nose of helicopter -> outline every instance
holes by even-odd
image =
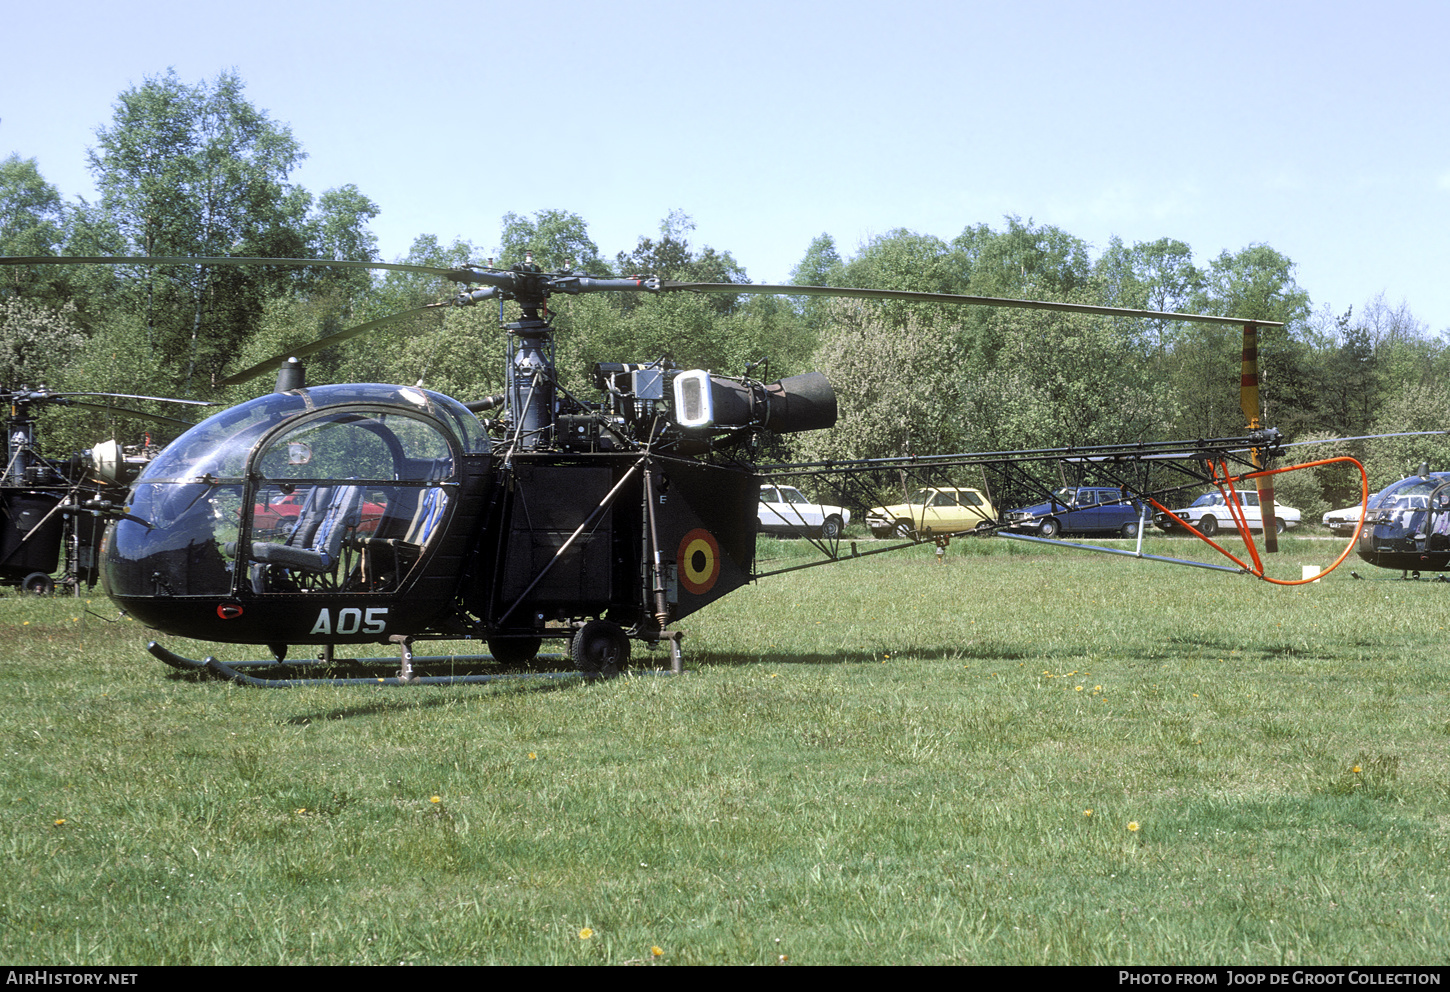
[[[235,518],[229,519],[226,504],[240,497],[222,488],[198,484],[138,484],[132,491],[128,517],[112,522],[105,537],[101,576],[107,593],[115,597],[146,598],[227,594],[231,587],[232,560],[226,553],[227,540],[235,541]]]

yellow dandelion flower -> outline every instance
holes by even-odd
[[[1080,685],[1075,687],[1075,691],[1079,692],[1083,691],[1083,686]]]
[[[1130,821],[1127,825],[1127,829],[1131,832],[1138,832],[1140,828],[1139,822],[1135,821]]]
[[[300,808],[296,810],[296,814],[301,815],[307,812],[307,808]]]
[[[788,955],[782,953],[779,957],[779,962],[783,963],[787,962],[789,959]]]
[[[584,940],[590,939],[594,934],[593,928],[585,927],[578,932],[579,939]]]
[[[436,804],[441,803],[441,797],[436,795],[430,797],[430,803]]]
[[[1082,812],[1085,817],[1090,817],[1094,814],[1092,809],[1086,809]]]
[[[67,821],[63,818],[54,820],[54,826],[58,827],[64,825]]]
[[[658,946],[652,946],[650,950],[653,957],[657,958],[662,957],[664,953],[663,949]]]
[[[529,752],[528,757],[529,760],[536,760],[537,756],[535,752]]]
[[[1355,765],[1352,769],[1352,773],[1359,774],[1363,771],[1360,765]]]

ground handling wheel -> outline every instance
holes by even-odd
[[[575,634],[571,643],[570,653],[579,671],[587,677],[614,678],[628,667],[630,655],[630,641],[624,630],[616,624],[606,620],[597,619],[586,622]]]
[[[50,575],[40,572],[35,572],[28,575],[22,580],[21,587],[24,592],[36,596],[47,596],[53,593],[55,586],[54,581]]]

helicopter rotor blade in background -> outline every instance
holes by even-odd
[[[153,421],[162,424],[191,427],[194,422],[104,402],[107,399],[128,399],[206,407],[215,405],[206,401],[160,397],[145,395],[87,391],[79,392],[53,392],[43,386],[36,389],[0,390],[0,402],[12,406],[12,416],[22,416],[33,406],[49,405],[80,408]]]
[[[428,312],[444,308],[450,305],[435,303],[394,314],[351,327],[265,360],[239,372],[217,380],[217,386],[228,386],[246,382],[268,372],[276,371],[280,362],[292,357],[303,358],[390,323],[416,317]]]
[[[171,426],[177,426],[188,428],[194,426],[194,422],[136,410],[127,408],[73,400],[68,402],[64,405],[98,411],[109,414],[146,420]]]
[[[105,392],[64,392],[60,393],[49,393],[48,396],[63,397],[80,397],[84,396],[142,400],[189,405],[204,406],[211,406],[216,405],[209,401],[183,399],[131,394],[125,394]]]

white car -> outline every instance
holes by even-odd
[[[1236,532],[1236,525],[1222,493],[1214,492],[1199,496],[1188,508],[1176,510],[1171,514],[1157,513],[1154,518],[1155,525],[1166,531],[1171,531],[1186,522],[1206,536],[1212,536],[1222,530]],[[1262,530],[1261,510],[1257,491],[1236,491],[1237,499],[1250,531]],[[1302,516],[1300,510],[1286,505],[1275,503],[1276,534],[1299,526]]]
[[[850,511],[842,507],[812,503],[800,490],[790,486],[763,485],[760,489],[758,519],[760,532],[789,536],[819,536],[829,540],[838,538],[850,521]]]
[[[1322,521],[1323,525],[1336,535],[1347,536],[1353,534],[1360,524],[1363,508],[1359,503],[1355,505],[1331,511],[1323,515]],[[1380,493],[1373,493],[1369,498],[1368,504],[1373,507]],[[1428,505],[1426,497],[1420,497],[1423,506]]]

